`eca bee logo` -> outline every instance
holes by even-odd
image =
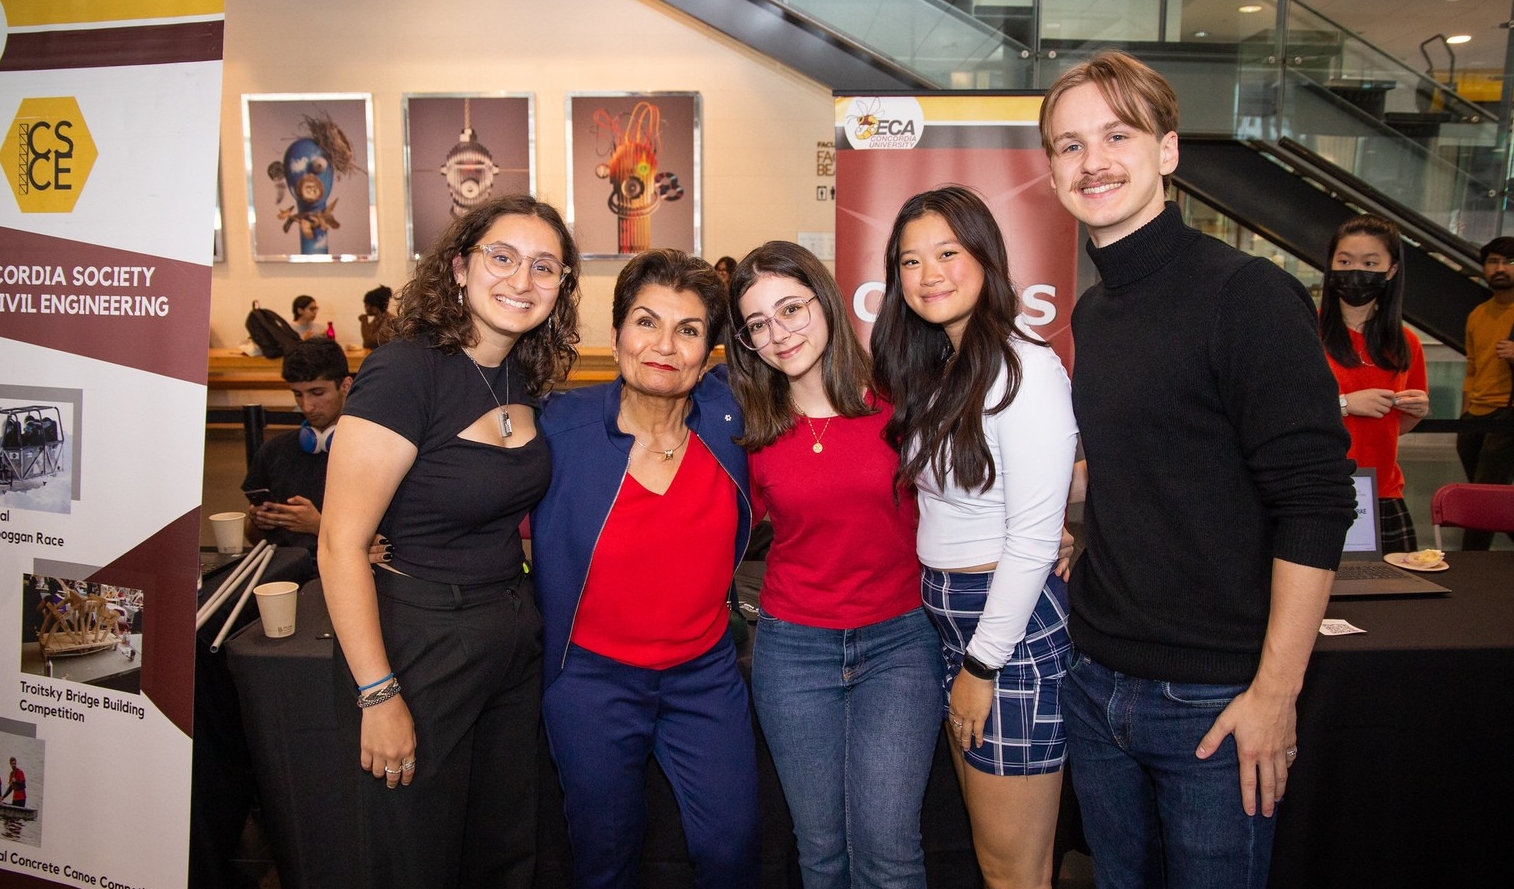
[[[7,178],[21,211],[25,213],[71,213],[87,180],[98,153],[76,99],[69,97],[25,98],[5,133],[0,155],[8,172]]]

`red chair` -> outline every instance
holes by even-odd
[[[1436,548],[1442,549],[1441,525],[1514,534],[1514,485],[1459,483],[1451,483],[1440,487],[1433,496],[1431,506]]]

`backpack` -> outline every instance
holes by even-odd
[[[302,340],[285,318],[272,310],[261,308],[256,300],[252,302],[253,307],[246,318],[246,328],[250,336],[265,356],[269,358],[281,358],[288,350]]]

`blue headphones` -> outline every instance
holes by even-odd
[[[303,421],[298,431],[298,441],[301,450],[308,454],[319,454],[328,452],[335,432],[335,424],[318,433],[307,421]]]

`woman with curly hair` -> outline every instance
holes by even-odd
[[[519,526],[546,491],[551,475],[550,454],[537,425],[538,398],[576,360],[579,253],[558,211],[528,195],[501,197],[455,221],[425,256],[402,291],[394,339],[374,351],[360,368],[332,443],[317,562],[338,643],[337,674],[359,707],[348,725],[360,766],[376,780],[362,782],[357,824],[363,869],[374,887],[528,886],[533,881],[541,659],[541,621],[525,563]],[[367,553],[376,530],[392,545],[392,560],[372,568]]]

